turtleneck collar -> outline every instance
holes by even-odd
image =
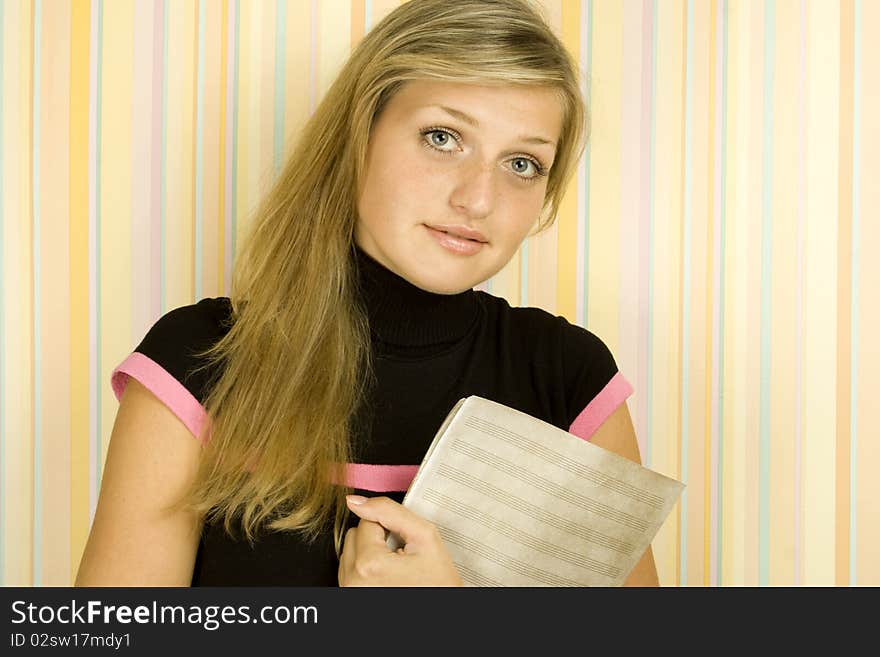
[[[471,290],[451,295],[432,293],[419,288],[391,271],[355,246],[355,257],[361,293],[368,319],[373,340],[386,347],[419,348],[437,347],[455,343],[465,336],[477,320],[478,307],[475,292]]]

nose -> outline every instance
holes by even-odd
[[[455,210],[470,219],[480,219],[489,215],[493,208],[496,194],[495,183],[495,166],[489,163],[481,162],[476,162],[469,166],[460,166],[457,174],[456,183],[450,195],[450,203]]]

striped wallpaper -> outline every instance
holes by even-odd
[[[868,410],[880,371],[880,307],[872,291],[880,280],[880,186],[880,127],[874,117],[880,116],[880,3],[873,0],[543,0],[550,21],[582,65],[593,115],[592,138],[555,227],[527,241],[512,262],[484,287],[516,304],[540,306],[591,329],[607,342],[636,391],[629,403],[646,465],[688,483],[686,492],[653,543],[662,585],[879,585],[880,420]],[[116,407],[108,376],[164,311],[228,291],[231,262],[251,211],[278,171],[292,140],[355,42],[395,5],[395,0],[0,0],[0,585],[70,585],[86,539]]]

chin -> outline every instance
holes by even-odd
[[[473,288],[477,283],[470,284],[466,282],[462,283],[455,281],[437,279],[432,277],[413,280],[409,280],[419,288],[436,294],[451,295],[457,294]]]
[[[475,259],[466,261],[457,256],[451,258],[445,254],[437,255],[422,251],[422,259],[408,258],[404,261],[397,261],[397,273],[420,289],[437,294],[454,295],[471,289],[491,276],[495,272],[486,270],[486,263]]]
[[[412,268],[404,278],[417,287],[423,290],[437,294],[452,295],[471,289],[480,282],[473,274],[466,275],[470,272],[448,271],[441,267],[430,267],[424,263],[417,268]]]

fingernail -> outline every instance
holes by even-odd
[[[366,497],[359,495],[347,495],[346,498],[347,502],[354,505],[358,505],[362,504],[367,501]]]

